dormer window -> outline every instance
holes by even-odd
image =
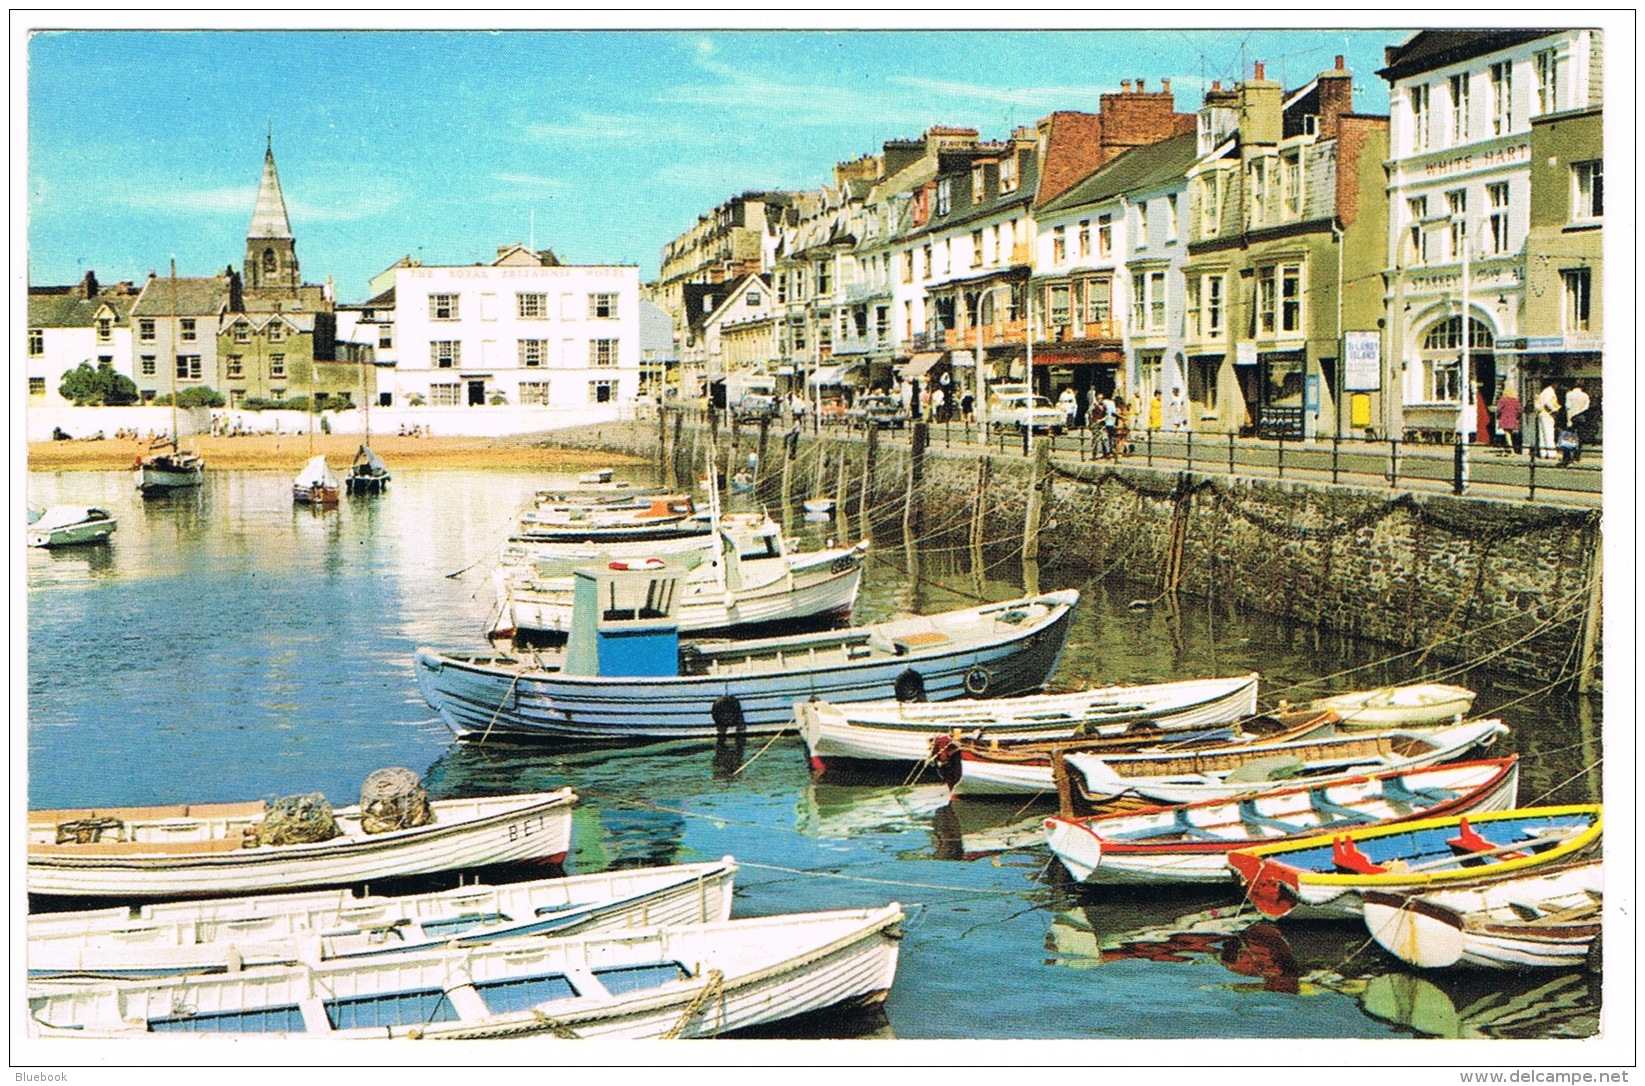
[[[1000,160],[999,167],[999,190],[1001,194],[1006,194],[1016,191],[1019,186],[1018,158],[1014,153]]]
[[[285,338],[285,327],[281,322],[275,321],[268,326],[268,338],[270,342],[283,342]]]
[[[938,182],[936,211],[937,215],[946,215],[950,212],[952,187],[950,178],[943,178]]]
[[[250,338],[250,330],[246,324],[237,322],[234,327],[233,332],[233,339],[235,343],[240,344],[248,343]]]
[[[105,316],[96,317],[97,342],[106,343],[112,341],[112,318]]]

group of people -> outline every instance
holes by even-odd
[[[1591,399],[1578,380],[1565,392],[1562,404],[1559,390],[1551,380],[1540,391],[1533,405],[1535,421],[1534,441],[1537,455],[1544,459],[1559,458],[1563,467],[1581,459],[1581,441],[1578,435],[1578,419],[1591,408]],[[1502,453],[1511,454],[1520,451],[1523,407],[1511,382],[1506,385],[1493,406],[1496,432],[1502,443]]]
[[[951,374],[945,370],[936,380],[913,378],[899,382],[896,391],[905,416],[912,420],[927,419],[934,423],[960,421],[969,424],[974,422],[975,396],[971,391],[955,388]]]

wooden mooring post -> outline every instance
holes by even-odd
[[[859,538],[868,539],[872,537],[871,508],[872,481],[874,477],[877,455],[879,431],[877,427],[870,427],[867,432],[866,441],[865,462],[858,506],[859,530]]]
[[[923,527],[923,503],[921,491],[924,455],[929,439],[928,425],[922,420],[914,423],[912,427],[909,454],[909,467],[903,519],[903,529],[904,545],[911,562],[914,560],[916,542]]]
[[[1022,557],[1025,562],[1037,561],[1039,557],[1039,540],[1040,524],[1043,505],[1043,489],[1047,474],[1049,451],[1049,443],[1039,443],[1035,446],[1033,462],[1031,467],[1027,497]]]
[[[658,457],[657,465],[658,473],[658,485],[667,487],[668,483],[668,468],[669,460],[668,437],[668,425],[669,409],[659,406],[658,413],[659,434]]]

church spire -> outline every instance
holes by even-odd
[[[270,131],[260,184],[247,239],[293,239],[272,150],[272,131]]]

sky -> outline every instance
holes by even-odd
[[[1345,54],[1359,112],[1387,112],[1382,52],[1410,31],[1218,28],[1139,31],[710,30],[504,31],[71,30],[36,33],[27,40],[27,269],[33,284],[65,284],[93,269],[102,282],[141,278],[176,259],[179,274],[205,275],[240,266],[269,130],[305,281],[334,280],[339,301],[364,301],[368,278],[406,254],[432,265],[493,259],[498,245],[534,241],[569,263],[637,264],[644,279],[655,277],[662,246],[720,203],[745,190],[814,188],[831,180],[831,167],[938,124],[974,126],[990,140],[1057,110],[1091,110],[1124,79],[1171,80],[1178,111],[1195,112],[1211,79],[1229,85],[1259,61],[1289,89],[1301,85]]]

